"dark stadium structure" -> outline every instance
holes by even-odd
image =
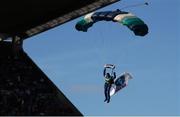
[[[84,116],[54,84],[38,67],[30,58],[23,49],[23,41],[28,38],[45,31],[60,25],[74,19],[87,13],[98,9],[116,2],[120,0],[50,0],[3,0],[1,4],[0,11],[0,76],[0,116],[15,116],[28,115],[32,116],[35,115],[37,116],[42,115],[51,116],[55,115],[74,116]]]

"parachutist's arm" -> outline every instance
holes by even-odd
[[[103,73],[104,78],[106,73],[106,68],[104,68]]]
[[[114,74],[113,78],[115,79],[116,77],[116,73],[114,71],[113,76]]]

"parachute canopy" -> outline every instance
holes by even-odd
[[[115,11],[111,11],[99,12],[95,12],[85,15],[83,19],[78,22],[77,23],[75,27],[78,31],[80,31],[87,32],[88,28],[89,28],[95,23],[99,21],[109,21],[118,22],[123,25],[127,26],[129,29],[133,31],[135,35],[140,36],[145,36],[148,32],[148,27],[141,19],[129,12],[122,11],[118,9]]]

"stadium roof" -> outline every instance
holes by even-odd
[[[14,36],[18,36],[22,39],[25,39],[52,28],[71,20],[87,13],[98,9],[115,2],[120,1],[118,0],[5,0],[1,3],[0,12],[0,38],[3,39]]]

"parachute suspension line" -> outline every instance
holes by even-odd
[[[100,36],[99,37],[98,40],[97,38],[98,43],[96,47],[96,52],[97,50],[96,54],[97,52],[96,58],[98,63],[101,63],[103,61],[104,64],[103,58],[105,58],[104,51],[103,52],[104,43],[104,39],[102,35],[103,34],[101,30],[96,33]]]
[[[102,49],[104,56],[103,61],[104,63],[102,64],[112,63],[111,58],[110,60],[111,52],[110,51],[112,50],[111,46],[113,46],[111,42],[113,41],[109,38],[106,37],[110,37],[107,35],[109,35],[110,29],[112,29],[110,24],[106,24],[105,26],[104,24],[102,28],[104,28],[104,31],[101,33],[103,37],[102,39],[103,43],[103,51]]]
[[[106,43],[107,41],[105,36],[107,35],[107,31],[106,30],[108,29],[106,25],[102,25],[104,26],[102,28],[105,30],[100,30],[98,31],[100,38],[99,36],[100,43],[99,50],[100,54],[98,54],[102,57],[100,57],[101,59],[102,67],[104,64],[108,64],[106,63],[107,61],[107,57],[108,59],[107,53],[108,55],[107,51],[107,47]]]
[[[136,7],[143,6],[148,6],[150,4],[147,2],[143,3],[136,4],[130,5],[129,5],[122,8],[120,10],[128,8]]]
[[[112,67],[111,76],[113,76],[114,72],[114,67],[113,69]]]
[[[101,55],[100,53],[101,57],[101,58],[102,60],[101,59],[103,65],[105,62],[105,57],[106,59],[105,52],[105,40],[102,30],[99,31],[99,32],[101,44],[100,48],[101,46],[100,51]]]

